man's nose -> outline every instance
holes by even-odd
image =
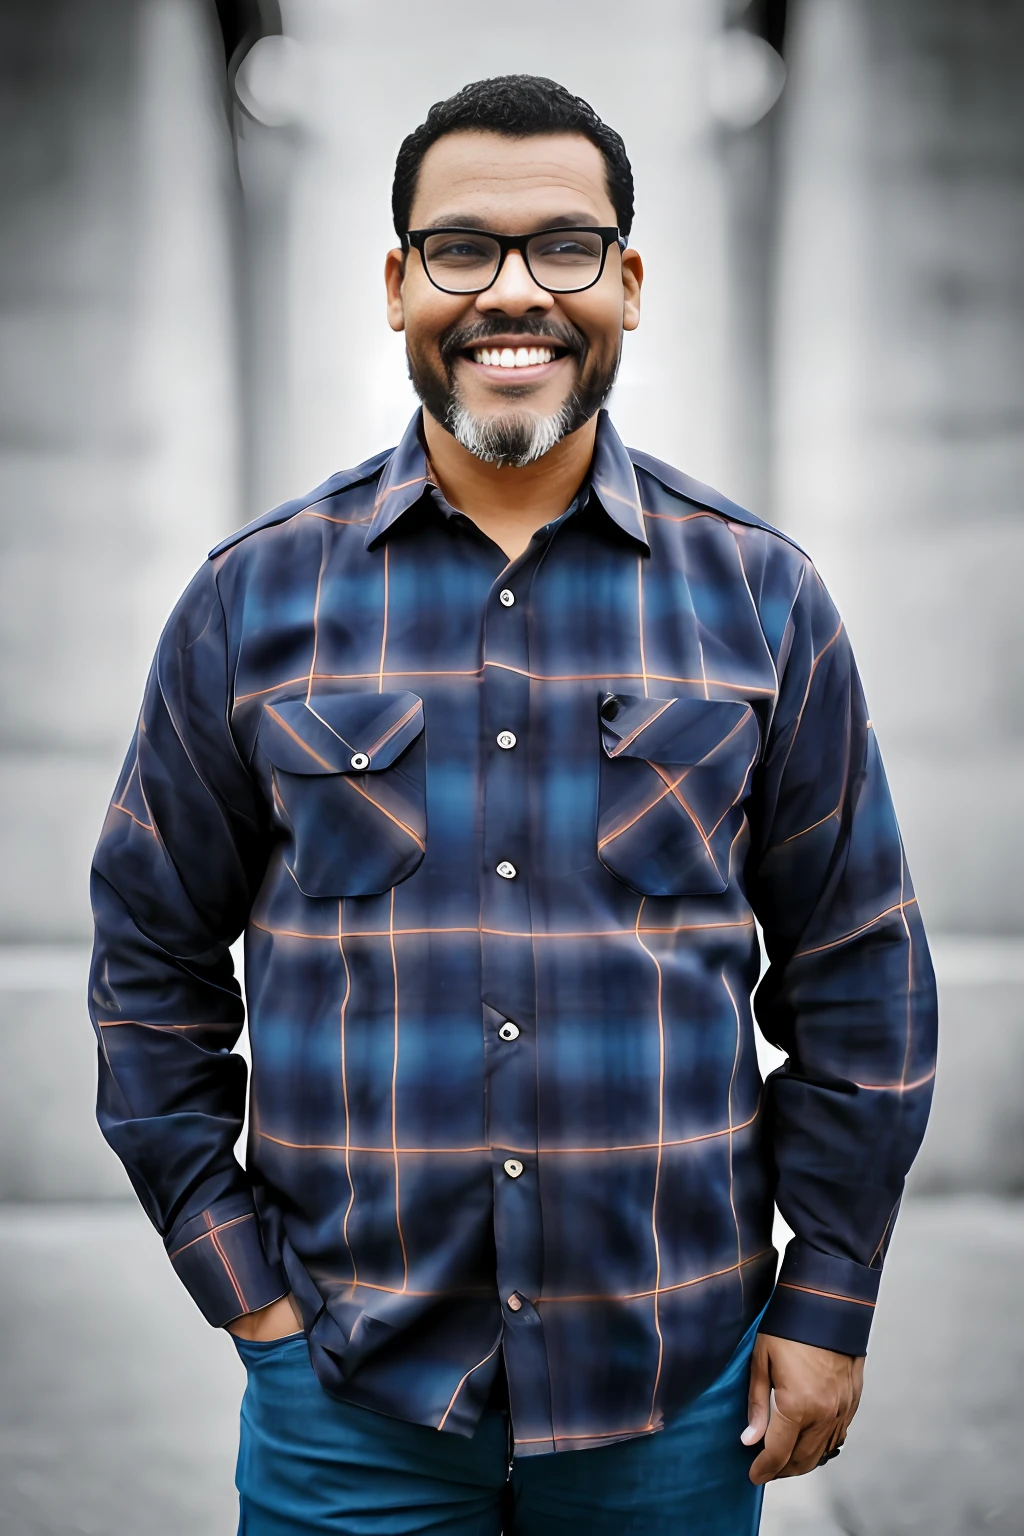
[[[516,315],[539,309],[546,310],[552,308],[554,301],[552,295],[534,281],[520,251],[512,249],[508,253],[493,285],[477,297],[477,309],[483,312],[497,312]]]

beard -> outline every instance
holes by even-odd
[[[485,462],[522,468],[544,456],[564,438],[581,427],[605,404],[618,372],[620,351],[605,365],[596,364],[586,370],[591,348],[580,330],[566,323],[549,321],[540,316],[528,315],[513,318],[482,320],[473,325],[452,327],[442,334],[438,346],[443,371],[407,350],[409,377],[424,407],[466,450]],[[539,338],[552,343],[576,360],[576,384],[556,412],[544,416],[528,407],[531,386],[507,387],[505,397],[515,408],[493,415],[474,414],[460,397],[455,371],[456,358],[466,349],[485,345],[492,337],[512,335]]]

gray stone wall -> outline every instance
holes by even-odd
[[[199,0],[8,0],[0,10],[0,207],[0,689],[0,1056],[0,1198],[71,1197],[123,1192],[127,1183],[92,1123],[93,1045],[84,1006],[89,920],[87,880],[92,847],[132,729],[153,645],[176,596],[215,539],[238,522],[238,436],[230,218],[232,170],[209,16]]]
[[[920,1189],[1024,1187],[1024,1015],[1020,984],[1024,971],[1024,821],[1018,808],[1023,772],[1024,609],[1017,594],[1024,555],[1024,92],[1024,8],[992,0],[963,5],[953,0],[803,0],[792,8],[790,85],[783,103],[774,393],[776,407],[774,516],[809,547],[839,603],[858,653],[939,973],[943,1030],[935,1114],[915,1177]]]

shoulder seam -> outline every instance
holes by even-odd
[[[220,541],[210,549],[207,558],[212,560],[256,532],[268,527],[279,525],[344,491],[374,478],[395,451],[391,448],[373,456],[354,468],[338,472],[305,496],[288,501],[260,515]]]
[[[728,520],[738,522],[773,535],[787,543],[810,561],[810,556],[793,537],[735,503],[717,491],[642,451],[628,448],[627,453],[634,464],[648,473],[672,494]]]

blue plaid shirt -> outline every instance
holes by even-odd
[[[864,1351],[888,1235],[927,1114],[934,1065],[935,997],[929,957],[877,748],[844,629],[811,563],[791,541],[716,494],[621,442],[602,414],[590,477],[575,501],[512,562],[432,485],[416,418],[399,446],[260,519],[215,549],[172,615],[159,646],[137,732],[103,830],[93,870],[97,936],[91,993],[100,1057],[99,1118],[185,1283],[212,1325],[295,1292],[323,1387],[345,1401],[449,1432],[472,1434],[504,1359],[517,1455],[587,1447],[656,1431],[715,1377],[766,1300],[765,1331],[853,1354]],[[227,946],[244,930],[252,1071],[246,1168],[233,1157],[246,1103],[246,1064],[232,1050],[244,1020]],[[749,1002],[759,974],[758,920],[771,965],[756,995],[757,1021],[789,1061],[762,1083]],[[776,1280],[772,1197],[795,1232]]]

